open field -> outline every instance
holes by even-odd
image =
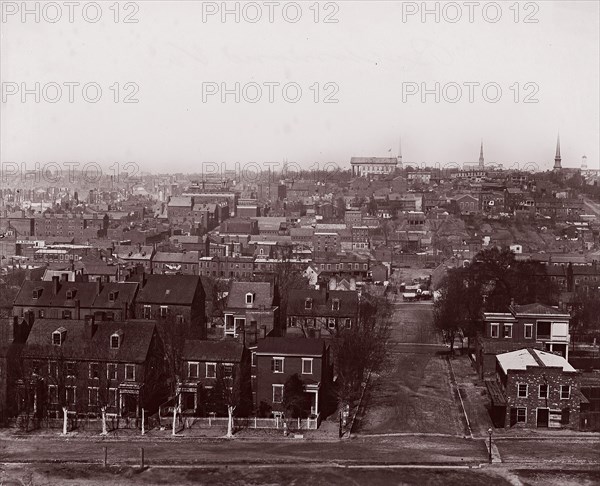
[[[356,429],[360,434],[380,434],[405,432],[438,433],[463,436],[464,429],[451,387],[448,369],[448,364],[444,355],[446,348],[441,345],[439,334],[433,329],[432,318],[432,305],[428,303],[401,303],[394,306],[389,362],[381,376],[374,376],[365,398],[365,413],[360,419]]]

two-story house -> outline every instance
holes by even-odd
[[[359,309],[358,291],[329,290],[328,285],[324,285],[320,290],[289,290],[287,301],[287,322],[286,335],[291,336],[320,337],[324,332],[324,335],[335,332],[336,329],[349,328],[357,322]]]
[[[231,283],[224,312],[224,337],[237,338],[247,346],[254,346],[259,339],[277,332],[278,314],[279,309],[276,303],[275,286],[269,282],[241,282],[235,281]]]
[[[269,337],[259,342],[257,348],[253,353],[251,358],[253,383],[253,390],[255,394],[255,406],[260,407],[262,401],[264,406],[270,407],[274,415],[281,415],[284,411],[283,405],[285,384],[290,377],[295,374],[302,380],[305,392],[309,395],[310,400],[311,414],[318,417],[321,409],[326,389],[330,386],[332,374],[331,361],[329,354],[329,349],[324,340],[319,339],[293,338],[276,338]]]
[[[496,368],[496,355],[502,353],[516,350],[525,347],[530,347],[556,353],[568,360],[570,314],[555,307],[538,303],[523,305],[510,305],[508,313],[484,313],[484,333],[478,336],[475,343],[476,347],[476,364],[482,376],[486,374],[494,373]]]
[[[186,340],[184,346],[181,357],[182,361],[181,378],[177,385],[177,395],[182,413],[188,415],[204,415],[206,411],[205,402],[208,396],[209,391],[214,387],[218,377],[218,368],[222,367],[224,377],[244,376],[244,372],[249,374],[249,355],[242,343],[227,339],[219,341],[193,340]],[[241,387],[245,386],[244,380],[235,380],[235,385]],[[244,390],[240,389],[237,396],[241,396]]]
[[[588,403],[580,389],[580,374],[563,357],[530,347],[496,355],[496,379],[485,381],[490,391],[492,417],[496,426],[503,427],[511,427],[515,426],[529,428],[543,427],[556,428],[578,428],[581,403]]]
[[[39,319],[34,322],[21,354],[23,362],[18,391],[19,413],[32,413],[38,417],[58,417],[64,405],[70,414],[98,415],[104,406],[108,414],[138,417],[142,406],[149,411],[155,410],[165,397],[167,377],[164,367],[163,348],[156,331],[154,322],[138,321],[117,322],[113,321],[95,322],[92,316],[83,320]]]
[[[187,329],[192,333],[189,337],[197,337],[202,338],[206,336],[205,295],[200,276],[191,275],[143,275],[142,286],[136,300],[136,317],[149,320],[170,319],[176,322],[185,324]]]

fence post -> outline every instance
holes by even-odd
[[[299,416],[298,418],[298,428],[300,431],[301,427],[301,420]]]
[[[141,449],[140,466],[143,471],[144,468],[144,449],[142,446]]]
[[[104,457],[104,467],[107,467],[107,446],[105,446],[103,447]]]
[[[256,430],[257,426],[257,418],[255,415],[254,420],[254,427]]]
[[[141,409],[142,415],[141,432],[142,435],[146,434],[145,433],[145,413],[143,408]]]

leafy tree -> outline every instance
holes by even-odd
[[[298,374],[294,374],[289,377],[284,385],[283,401],[283,405],[287,416],[294,418],[307,418],[310,412],[310,401],[307,395],[304,391],[304,385]]]

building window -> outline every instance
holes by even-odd
[[[74,362],[67,362],[66,365],[66,373],[67,377],[75,377],[76,375],[76,363]]]
[[[337,311],[340,309],[340,303],[339,299],[333,299],[332,304],[332,310]]]
[[[65,387],[66,395],[66,399],[67,405],[75,405],[76,403],[76,386],[67,386]]]
[[[168,306],[160,306],[160,317],[163,318],[167,317],[168,311]]]
[[[278,384],[276,385],[272,385],[273,393],[273,403],[282,403],[283,401],[283,395],[284,385],[280,385]]]
[[[350,318],[346,318],[345,321],[345,325],[346,329],[350,329],[352,325],[352,322]]]
[[[55,361],[49,361],[48,366],[48,373],[49,377],[54,378],[58,378],[58,363]]]
[[[58,404],[58,387],[55,385],[48,385],[48,395],[49,403],[52,404]]]
[[[216,378],[216,363],[206,363],[206,378]]]
[[[254,297],[252,293],[247,293],[245,297],[245,300],[246,304],[250,305],[253,304]]]
[[[313,372],[313,358],[302,358],[302,374],[312,374]]]
[[[533,336],[533,324],[525,324],[524,333],[524,337],[527,339],[531,339]]]
[[[45,310],[41,309],[38,312],[38,317],[40,318],[44,318],[45,316]]]
[[[196,379],[199,378],[199,363],[197,362],[188,362],[188,378],[192,379]]]
[[[118,378],[117,374],[118,372],[118,365],[113,363],[109,363],[108,365],[107,363],[107,379],[110,380],[117,380]]]
[[[526,421],[526,408],[524,407],[519,407],[517,408],[516,419],[517,423],[525,423]]]
[[[336,325],[335,318],[328,318],[328,320],[327,324],[329,329],[335,329]]]
[[[98,405],[99,399],[99,388],[97,387],[88,387],[88,405],[92,407]]]
[[[109,292],[109,301],[111,302],[115,302],[117,299],[118,292],[116,291],[113,291]]]
[[[253,351],[251,354],[251,366],[256,366],[256,352]]]
[[[512,324],[504,324],[503,329],[503,337],[506,338],[512,338]]]
[[[306,298],[305,301],[305,310],[311,310],[313,306],[313,303],[312,298]]]
[[[283,373],[284,371],[284,358],[280,357],[273,357],[271,361],[271,368],[272,372],[277,373]]]
[[[128,381],[135,381],[135,365],[133,364],[126,364],[125,367],[125,380]]]
[[[144,319],[151,319],[151,306],[149,305],[144,305],[143,308],[143,315]]]
[[[549,388],[547,384],[540,384],[539,387],[539,398],[548,398],[549,394]]]
[[[116,407],[118,403],[118,389],[116,388],[109,388],[109,393],[108,398],[109,402],[107,406]]]
[[[60,331],[54,331],[52,335],[52,344],[56,346],[60,346],[62,345],[63,335]]]
[[[569,385],[561,385],[560,390],[560,398],[563,399],[568,399],[570,398],[571,390],[571,386]]]
[[[62,318],[68,320],[72,318],[72,312],[69,310],[63,310],[62,313]]]
[[[526,384],[519,383],[518,385],[517,383],[518,390],[518,394],[517,392],[518,397],[523,398],[527,398],[528,394],[528,385]]]
[[[117,334],[112,334],[110,340],[110,345],[111,349],[118,349],[120,345],[120,336]]]
[[[490,327],[491,333],[491,337],[494,338],[498,338],[499,336],[499,324],[495,323],[492,323]]]
[[[89,379],[98,379],[99,377],[99,364],[97,363],[90,363],[89,366]]]

